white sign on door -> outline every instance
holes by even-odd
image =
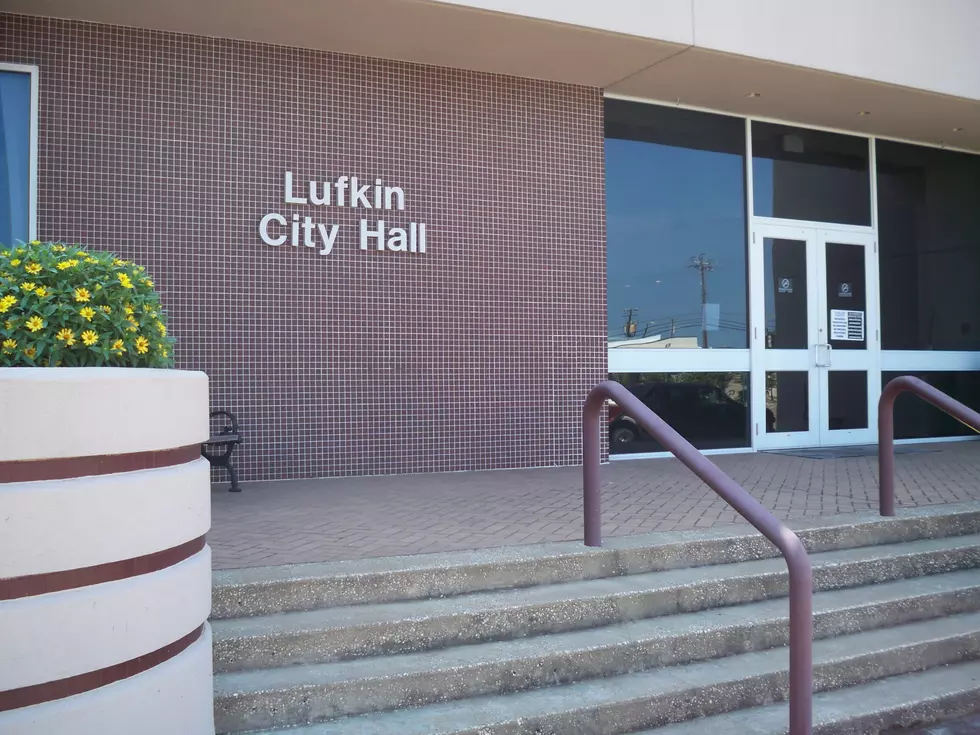
[[[840,310],[832,309],[830,313],[830,339],[834,341],[865,341],[865,311]]]

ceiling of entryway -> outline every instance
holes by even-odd
[[[980,151],[980,101],[705,49],[701,47],[424,0],[173,0],[162,2],[133,2],[129,0],[2,0],[3,10],[317,49],[558,81],[602,88],[611,93],[881,135]]]

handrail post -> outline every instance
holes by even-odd
[[[789,577],[789,648],[790,652],[789,691],[790,735],[812,735],[812,569],[807,552],[799,537],[768,511],[761,504],[623,386],[612,381],[602,381],[590,392],[583,409],[583,478],[585,543],[589,546],[601,546],[600,479],[600,420],[602,407],[606,399],[615,400],[622,410],[631,417],[777,547],[786,560]]]
[[[901,391],[901,385],[892,381],[884,389],[879,400],[878,417],[879,444],[878,451],[879,477],[879,507],[881,516],[895,516],[894,489],[894,403],[897,396]]]
[[[884,387],[878,404],[879,456],[879,493],[880,515],[892,517],[895,513],[894,470],[894,404],[897,397],[904,392],[911,392],[927,402],[980,434],[980,414],[931,385],[915,377],[906,375],[895,378]]]
[[[812,566],[800,542],[802,556],[786,554],[789,577],[789,712],[790,735],[812,735],[812,646],[813,635],[812,610]]]
[[[604,395],[598,392],[592,392],[586,402],[583,411],[583,490],[584,512],[584,542],[587,547],[602,547],[601,518],[600,471],[600,432],[601,410],[604,400]]]

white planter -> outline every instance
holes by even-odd
[[[143,735],[213,735],[211,641],[207,620],[211,602],[210,551],[203,538],[210,526],[209,470],[198,449],[208,435],[208,381],[204,373],[169,370],[101,368],[0,368],[0,733],[7,735],[102,735],[139,732]]]

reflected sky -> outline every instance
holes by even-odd
[[[670,336],[673,322],[673,337],[696,337],[702,345],[701,292],[699,272],[689,267],[692,258],[703,253],[715,269],[706,274],[707,304],[719,304],[719,328],[708,332],[709,348],[747,348],[746,282],[746,227],[743,156],[628,140],[606,139],[608,336],[611,341],[624,339],[625,310],[635,309],[636,337]]]

